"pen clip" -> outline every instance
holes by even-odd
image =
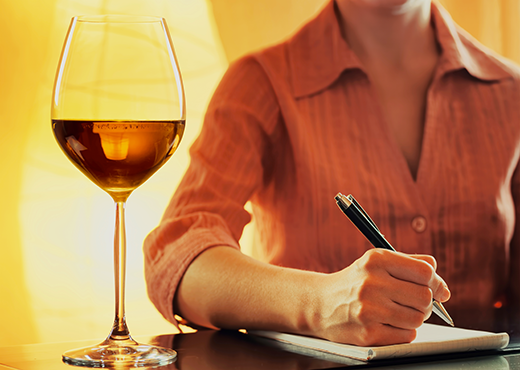
[[[380,231],[375,223],[370,217],[364,210],[360,204],[356,201],[352,194],[349,194],[347,197],[350,202],[356,207],[358,208],[358,209],[366,218],[374,227],[381,235],[383,235]]]

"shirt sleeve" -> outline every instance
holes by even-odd
[[[270,135],[280,115],[276,97],[265,73],[253,57],[247,57],[230,66],[218,87],[209,105],[201,133],[190,149],[191,163],[167,208],[159,226],[148,235],[144,242],[145,274],[149,298],[165,318],[176,324],[173,302],[179,282],[189,265],[200,253],[214,246],[227,246],[239,249],[238,241],[246,224],[250,222],[251,216],[244,208],[245,203],[263,184],[266,153],[270,146]]]

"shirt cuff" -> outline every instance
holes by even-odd
[[[151,233],[145,241],[145,273],[149,298],[164,317],[178,327],[179,322],[175,317],[173,302],[179,283],[191,262],[199,255],[207,249],[218,246],[228,246],[239,249],[238,242],[224,229],[222,224],[203,228],[192,228],[176,240],[166,240],[169,234],[175,235],[175,232],[168,232],[168,225],[163,224],[160,228]]]

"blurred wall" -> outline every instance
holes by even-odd
[[[213,6],[213,13],[227,58],[232,61],[248,52],[270,45],[282,40],[299,28],[304,21],[308,19],[328,1],[326,0],[264,0],[260,1],[244,0],[210,0]]]
[[[188,109],[186,133],[178,151],[163,168],[129,198],[127,209],[128,254],[127,313],[130,330],[134,336],[170,332],[174,328],[162,319],[147,299],[142,268],[142,239],[158,222],[172,192],[188,164],[187,149],[199,131],[206,104],[228,63],[246,53],[284,39],[323,5],[326,0],[173,0],[0,0],[0,157],[0,345],[102,338],[107,334],[113,319],[112,235],[114,224],[114,210],[110,198],[91,183],[69,163],[54,141],[49,121],[52,84],[61,48],[70,19],[73,15],[110,13],[158,15],[167,19],[184,77]],[[480,40],[499,53],[519,61],[519,0],[441,0],[458,22]],[[253,238],[249,227],[243,240]]]
[[[227,58],[231,61],[249,52],[282,40],[299,28],[303,22],[313,16],[328,0],[264,0],[260,1],[246,0],[210,0],[213,5],[215,19]],[[520,0],[433,0],[439,2],[450,12],[455,21],[485,45],[497,52],[520,63]]]
[[[22,182],[23,157],[30,127],[29,123],[36,95],[35,87],[44,67],[39,63],[35,63],[35,58],[41,58],[47,44],[49,30],[46,24],[52,20],[54,13],[54,4],[39,2],[33,5],[28,1],[21,0],[16,2],[2,0],[1,5],[3,10],[0,14],[0,132],[0,285],[0,344],[25,342],[25,338],[36,339],[35,321],[32,314],[31,303],[28,290],[25,284],[24,266],[18,207],[19,207]]]
[[[520,0],[438,0],[450,13],[455,21],[481,42],[498,53],[520,64]]]

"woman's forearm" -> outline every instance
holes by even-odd
[[[205,251],[192,262],[180,283],[175,300],[176,312],[190,322],[201,326],[234,329],[245,328],[251,329],[255,328],[303,333],[310,333],[314,312],[320,304],[316,295],[317,289],[324,274],[280,267],[257,261],[230,247],[215,247]]]
[[[241,328],[271,330],[311,335],[339,342],[361,345],[380,345],[411,342],[415,337],[417,328],[432,314],[432,298],[442,302],[449,299],[450,293],[444,281],[435,273],[436,263],[432,256],[410,255],[379,249],[370,250],[348,267],[335,273],[326,274],[280,267],[259,262],[230,247],[216,247],[207,250],[192,262],[180,284],[175,301],[176,311],[192,323],[207,327],[237,329]]]

